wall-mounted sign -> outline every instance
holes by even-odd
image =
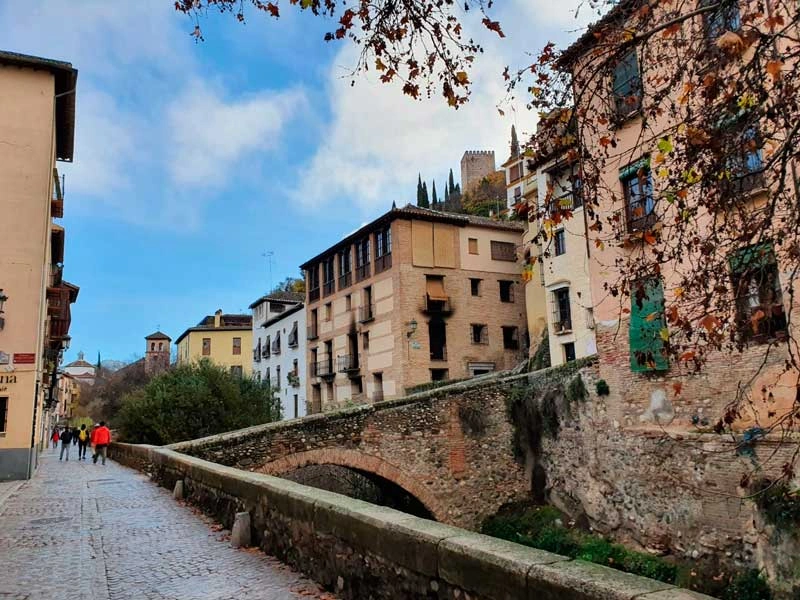
[[[421,345],[420,342],[416,341],[412,341],[411,343],[411,347],[413,350],[417,350],[421,349]]]
[[[13,362],[16,364],[35,364],[35,353],[13,353]]]
[[[2,351],[0,351],[0,365],[8,365],[10,362],[10,356],[9,354]]]

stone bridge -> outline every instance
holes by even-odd
[[[397,486],[412,496],[424,509],[420,516],[429,516],[440,522],[473,529],[505,503],[529,497],[530,480],[523,463],[515,457],[513,428],[508,418],[507,402],[510,388],[531,378],[547,379],[547,371],[534,374],[491,376],[445,386],[401,399],[309,416],[301,419],[273,423],[172,445],[171,449],[213,462],[255,472],[280,476],[311,465],[336,465],[361,473],[380,485]],[[580,363],[565,371],[562,366],[557,372],[558,377],[570,376],[580,367]]]

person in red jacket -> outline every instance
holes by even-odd
[[[91,442],[94,447],[93,462],[96,464],[99,455],[102,455],[102,464],[105,465],[107,453],[107,448],[111,440],[111,434],[109,429],[105,426],[105,422],[101,421],[98,427],[94,427],[91,438]]]

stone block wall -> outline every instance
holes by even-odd
[[[170,490],[176,481],[183,480],[188,501],[195,504],[230,528],[237,511],[250,512],[253,539],[263,550],[302,571],[344,599],[442,599],[619,600],[633,598],[648,600],[701,600],[707,597],[687,592],[662,583],[477,534],[266,475],[245,472],[161,448],[112,444],[111,456],[122,463],[148,470],[156,481]]]

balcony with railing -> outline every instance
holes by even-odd
[[[359,355],[343,355],[338,357],[337,358],[337,372],[344,373],[352,374],[360,371]]]
[[[365,323],[374,320],[375,316],[375,304],[366,304],[358,307],[358,319],[359,323]]]
[[[338,281],[338,289],[340,290],[344,289],[348,287],[352,284],[352,273],[353,272],[349,271],[339,276]]]
[[[355,274],[356,272],[356,282],[359,282],[369,278],[371,275],[370,263],[366,263],[356,267]]]
[[[312,377],[327,378],[336,376],[333,367],[333,362],[331,358],[327,360],[319,361],[311,364],[311,373]]]
[[[390,269],[392,265],[392,254],[388,253],[375,259],[375,274],[383,272]]]
[[[335,291],[335,281],[336,280],[332,279],[323,283],[323,298],[333,294]]]
[[[429,295],[424,295],[423,300],[422,312],[428,314],[449,315],[453,311],[451,302],[449,298],[433,298]]]
[[[319,300],[320,296],[320,289],[321,288],[317,287],[309,290],[308,295],[308,299],[309,303],[312,302]]]
[[[287,343],[290,348],[296,348],[298,345],[298,337],[299,339],[298,333],[296,325],[289,334],[287,339]]]
[[[307,327],[307,340],[314,340],[318,339],[318,325],[319,324],[315,323]]]
[[[64,201],[62,184],[56,169],[54,169],[53,174],[54,183],[53,192],[53,196],[51,200],[51,218],[63,218],[64,212]]]
[[[271,353],[274,355],[279,355],[281,352],[281,343],[280,338],[277,338],[272,342],[271,347]]]

